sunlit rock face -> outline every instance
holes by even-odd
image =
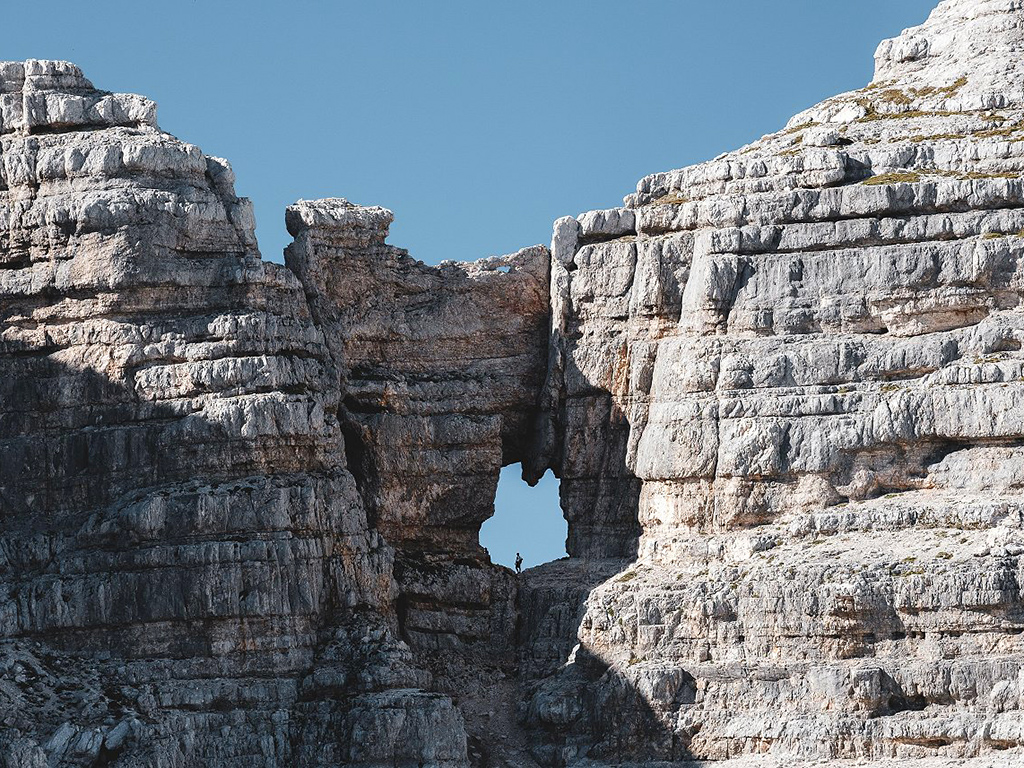
[[[446,697],[417,690],[431,683],[397,637],[391,551],[371,527],[346,459],[338,418],[339,380],[322,332],[314,326],[300,283],[287,268],[259,260],[250,205],[235,195],[229,165],[158,130],[154,104],[140,97],[96,91],[75,66],[61,62],[0,63],[0,619],[0,764],[7,766],[73,765],[190,766],[374,765],[431,760],[446,767],[466,765],[466,740],[461,717]]]
[[[879,46],[876,78],[867,88],[835,97],[795,117],[785,130],[706,164],[644,178],[623,209],[559,221],[555,226],[552,291],[555,337],[548,398],[560,406],[539,461],[559,467],[573,554],[605,552],[610,545],[598,532],[625,529],[631,509],[639,525],[638,562],[591,592],[578,636],[587,655],[543,686],[532,703],[531,722],[554,733],[548,755],[632,754],[719,759],[756,752],[812,758],[968,757],[1019,747],[1024,739],[1024,607],[1021,602],[1024,462],[1024,311],[1024,143],[1024,5],[1007,1],[955,0],[941,4],[927,23]],[[606,718],[635,699],[648,725],[647,744],[621,744],[629,729],[607,730]]]
[[[875,81],[798,114],[784,130],[702,165],[646,177],[620,208],[558,219],[551,244],[473,263],[426,266],[385,242],[392,212],[330,198],[289,207],[286,267],[259,259],[249,202],[235,195],[229,165],[158,130],[151,101],[95,90],[73,64],[36,61],[0,64],[0,593],[0,766],[174,766],[514,768],[676,763],[690,759],[859,760],[878,765],[1015,765],[1024,760],[1024,533],[1024,310],[1024,5],[1012,0],[946,0],[925,24],[879,46]],[[522,462],[527,481],[555,470],[569,527],[568,558],[516,576],[492,563],[477,541],[503,466]]]

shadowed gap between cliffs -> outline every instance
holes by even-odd
[[[396,549],[397,612],[399,628],[418,661],[434,675],[434,690],[450,696],[465,716],[473,768],[502,764],[504,752],[529,753],[538,765],[555,767],[580,758],[614,761],[687,757],[687,744],[665,724],[669,712],[655,712],[645,696],[644,679],[623,659],[583,646],[572,653],[591,593],[626,570],[636,559],[640,526],[638,518],[640,481],[627,464],[630,424],[620,401],[597,380],[588,387],[567,387],[561,370],[547,372],[557,393],[552,403],[539,404],[538,420],[552,419],[553,444],[538,452],[531,444],[537,426],[532,418],[511,418],[502,425],[502,460],[510,463],[490,485],[480,479],[495,467],[440,466],[442,477],[418,474],[421,443],[440,451],[485,444],[494,434],[481,429],[470,390],[464,411],[443,411],[451,425],[466,428],[467,435],[439,430],[428,414],[406,414],[399,404],[380,397],[377,382],[391,376],[422,386],[414,371],[391,371],[385,363],[397,353],[376,351],[361,361],[340,409],[348,465],[367,504],[370,520]],[[550,362],[549,316],[538,319],[534,332],[544,340],[523,352],[539,368]],[[417,461],[395,467],[390,453],[402,446],[398,437],[422,434],[405,423],[419,417],[433,442],[411,439],[406,447]],[[503,393],[517,408],[498,400],[489,418],[529,415],[529,398],[522,389]],[[410,499],[414,510],[423,514],[422,524],[395,517],[393,507],[375,503],[375,497],[390,498],[385,491]],[[541,481],[540,497],[513,475],[519,461],[534,465],[527,474]],[[516,551],[524,555],[525,572],[517,578],[499,565],[514,568]],[[501,382],[532,387],[541,383],[534,377],[497,378]],[[474,305],[461,295],[450,298],[472,317]],[[392,482],[407,468],[422,483]],[[438,302],[416,307],[415,323],[425,323],[424,313]],[[491,571],[483,547],[489,548],[498,567]],[[487,587],[478,594],[464,589],[469,584]],[[517,742],[503,744],[502,732]],[[680,686],[684,698],[693,686]],[[382,425],[394,425],[394,437]]]

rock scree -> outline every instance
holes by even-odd
[[[556,220],[551,244],[474,262],[427,266],[386,242],[392,212],[336,199],[301,201],[288,208],[286,265],[261,260],[250,202],[237,196],[229,164],[159,130],[150,100],[97,90],[72,63],[32,60],[0,65],[0,767],[275,768],[318,766],[464,768],[732,765],[1016,766],[1024,761],[1024,5],[1016,0],[944,0],[925,23],[879,45],[873,82],[797,114],[783,130],[701,165],[645,177],[620,208]],[[521,463],[529,483],[551,470],[560,478],[570,557],[516,574],[491,562],[477,535],[491,514],[500,468]]]

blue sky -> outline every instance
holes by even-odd
[[[158,102],[161,127],[233,163],[239,193],[254,200],[263,257],[278,260],[288,240],[283,221],[284,207],[298,198],[344,196],[357,203],[384,205],[397,213],[390,240],[428,263],[479,258],[550,240],[550,223],[559,216],[615,206],[645,174],[699,162],[780,128],[791,115],[829,95],[868,83],[877,42],[925,19],[937,0],[608,0],[488,2],[336,1],[308,2],[49,0],[5,4],[0,30],[0,59],[53,58],[73,60],[102,89],[142,93]],[[531,491],[506,470],[499,493],[497,518],[484,526],[484,539],[496,560],[510,564],[518,548],[529,565],[563,555],[564,522],[558,517],[554,480]]]

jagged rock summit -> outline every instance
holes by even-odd
[[[385,241],[392,213],[339,200],[299,201],[285,216],[293,240],[283,267],[259,259],[249,202],[236,196],[229,165],[158,130],[151,101],[97,90],[70,63],[0,63],[0,766],[58,766],[428,766],[432,768],[657,765],[733,760],[739,764],[1015,765],[1024,760],[1024,98],[1024,5],[1016,0],[946,0],[926,22],[879,46],[873,83],[802,112],[785,129],[708,163],[646,177],[621,208],[557,220],[552,242],[511,255],[429,268]],[[516,576],[492,563],[478,542],[502,466],[520,462],[529,481],[552,469],[560,478],[570,557]]]
[[[959,103],[965,109],[982,109],[1020,103],[1024,94],[1024,73],[1017,58],[1024,47],[1024,22],[1020,19],[1020,5],[1014,0],[961,0],[941,3],[924,25],[906,30],[901,36],[882,43],[876,53],[875,83],[891,79],[900,80],[903,85],[921,90],[941,88],[941,83],[953,83],[967,77],[971,85]]]

